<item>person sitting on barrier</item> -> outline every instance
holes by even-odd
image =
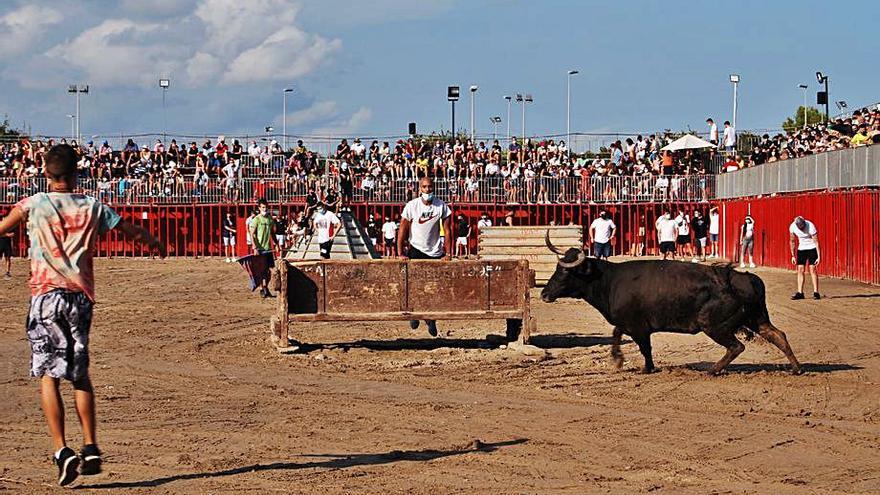
[[[268,260],[268,264],[269,268],[274,267],[273,245],[278,245],[274,233],[274,226],[275,222],[269,213],[267,200],[261,198],[258,202],[259,214],[252,219],[249,226],[249,231],[253,245],[253,254],[265,256]],[[261,282],[261,296],[264,298],[275,297],[270,292],[268,287],[269,281],[269,277],[264,277]]]
[[[94,475],[101,472],[101,453],[97,445],[94,388],[89,376],[89,336],[95,299],[93,257],[98,236],[114,229],[165,257],[165,246],[147,231],[124,220],[111,208],[88,196],[77,193],[76,152],[70,145],[56,145],[46,153],[43,172],[48,181],[49,193],[37,193],[18,202],[0,223],[0,236],[4,236],[22,222],[26,224],[30,240],[31,279],[30,284],[32,296],[26,330],[32,353],[30,376],[40,379],[41,401],[55,450],[53,458],[58,470],[58,483],[65,487],[80,475]],[[66,445],[63,406],[59,387],[61,378],[73,383],[76,410],[83,432],[83,448],[79,455]]]
[[[319,251],[320,257],[324,259],[330,259],[334,236],[341,224],[340,220],[333,211],[327,210],[323,203],[319,203],[315,214],[312,220],[313,230],[318,235]]]
[[[434,186],[433,179],[426,177],[419,181],[419,197],[408,202],[404,207],[397,242],[397,249],[403,259],[449,259],[452,249],[452,243],[448,243],[445,252],[441,243],[440,232],[442,223],[446,232],[454,232],[452,222],[452,212],[446,203],[434,196]],[[433,338],[437,336],[437,329],[435,320],[425,320],[428,331]],[[417,329],[419,324],[418,320],[411,320],[410,325],[413,330]],[[405,250],[407,242],[410,249]]]

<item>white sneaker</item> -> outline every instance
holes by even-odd
[[[749,266],[751,268],[756,268],[756,265],[754,263],[750,263]]]
[[[225,260],[226,263],[230,263],[231,261],[231,259],[227,257]]]
[[[741,267],[739,268],[745,268],[746,266],[744,262],[741,262],[739,266]]]
[[[700,261],[695,257],[693,258],[692,258],[691,262],[693,263],[697,263]]]

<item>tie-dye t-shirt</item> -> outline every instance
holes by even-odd
[[[83,293],[94,302],[93,256],[97,237],[114,228],[120,222],[120,216],[112,209],[93,198],[82,194],[60,193],[38,193],[19,202],[17,206],[25,215],[30,244],[31,275],[30,284],[32,295],[36,296],[57,289]]]

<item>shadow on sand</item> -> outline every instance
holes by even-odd
[[[823,299],[830,299],[853,298],[880,298],[880,293],[875,293],[873,294],[862,294],[842,295],[827,296]]]
[[[437,450],[433,449],[402,451],[397,450],[385,453],[371,454],[324,454],[304,455],[304,457],[327,458],[323,460],[298,463],[294,462],[280,462],[268,464],[257,464],[216,471],[182,474],[147,480],[84,485],[78,486],[77,489],[107,489],[156,487],[177,481],[223,477],[261,471],[310,469],[314,468],[341,469],[359,466],[373,466],[406,461],[413,462],[423,462],[441,458],[471,453],[489,453],[501,448],[526,443],[529,439],[515,439],[507,441],[491,443],[484,443],[477,441],[467,447],[449,450]]]
[[[429,350],[444,348],[469,349],[493,349],[508,342],[504,336],[491,334],[484,339],[418,338],[402,338],[391,340],[375,340],[363,339],[351,342],[329,343],[302,343],[291,341],[290,345],[298,347],[297,353],[310,353],[316,351],[335,349],[366,349],[376,351]],[[569,334],[552,334],[532,335],[529,344],[546,349],[560,349],[583,348],[601,345],[610,345],[612,341],[611,337],[592,335]],[[623,340],[622,343],[629,343],[629,340]]]
[[[769,372],[790,373],[790,368],[789,364],[772,364],[768,363],[752,364],[738,364],[734,363],[729,365],[725,369],[726,373],[748,374],[764,372]],[[860,366],[838,363],[802,363],[801,368],[804,373],[829,373],[841,371],[850,371],[864,369]],[[715,363],[703,361],[684,365],[683,367],[688,369],[705,372],[709,370]]]

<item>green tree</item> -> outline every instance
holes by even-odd
[[[21,132],[10,125],[8,118],[8,116],[4,116],[4,120],[0,124],[0,138],[12,138],[16,137],[21,136]]]
[[[804,123],[805,114],[803,106],[799,106],[794,115],[786,119],[782,124],[783,129],[787,132],[791,132],[796,129],[804,127]],[[806,112],[807,125],[813,124],[825,121],[825,115],[814,107],[807,107]]]

